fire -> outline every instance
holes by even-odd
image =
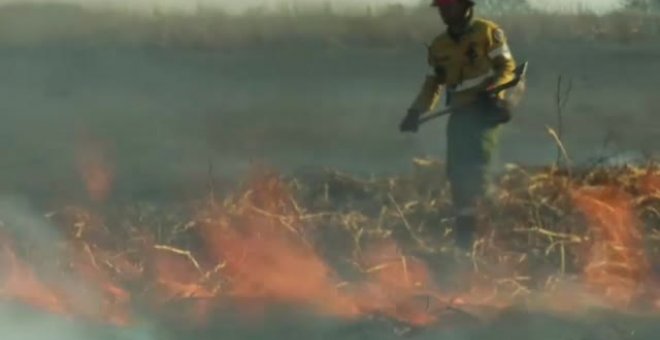
[[[73,244],[70,265],[77,281],[82,282],[79,285],[81,290],[70,292],[70,301],[74,301],[75,314],[80,315],[85,315],[89,318],[101,322],[107,322],[114,325],[123,326],[128,325],[132,322],[131,309],[131,294],[120,286],[110,274],[106,270],[102,269],[89,245],[81,242],[77,242]],[[75,297],[84,296],[84,301]]]
[[[114,179],[114,173],[112,164],[107,154],[108,148],[99,140],[91,137],[87,134],[82,137],[77,150],[77,167],[89,196],[93,201],[98,202],[104,201],[107,198],[111,191]]]
[[[4,235],[0,239],[0,263],[3,273],[0,283],[0,297],[26,304],[45,311],[68,316],[75,316],[85,318],[89,320],[122,326],[127,325],[131,322],[129,307],[130,299],[130,294],[116,284],[112,278],[94,262],[92,252],[85,253],[75,243],[71,243],[71,253],[69,266],[46,280],[42,279],[37,271],[24,260],[18,256],[10,241],[8,236]],[[44,266],[58,265],[56,263],[49,263]]]
[[[628,306],[643,294],[644,284],[649,280],[649,262],[645,255],[640,228],[640,224],[634,212],[632,196],[617,188],[595,187],[597,188],[583,188],[573,192],[573,199],[578,208],[584,213],[593,235],[593,239],[584,271],[585,280],[592,288],[601,293],[614,304],[623,307]]]
[[[185,257],[184,252],[172,249],[168,251],[167,248],[156,247],[153,257],[153,268],[155,280],[158,288],[159,301],[167,302],[179,299],[213,299],[216,295],[214,290],[201,284],[203,280],[202,274],[197,264]]]
[[[0,262],[2,270],[2,278],[0,282],[0,297],[19,302],[54,313],[61,314],[66,313],[67,309],[62,303],[58,294],[41,282],[36,275],[25,262],[18,258],[9,240],[4,235],[0,235]]]
[[[641,179],[640,184],[640,188],[643,193],[648,194],[660,193],[660,173],[656,171],[656,172],[649,170]]]
[[[415,325],[427,325],[436,322],[437,318],[430,312],[429,299],[437,297],[440,293],[436,286],[428,269],[424,263],[413,257],[408,257],[402,254],[398,246],[392,240],[383,243],[368,250],[363,259],[363,266],[367,268],[368,280],[357,289],[359,293],[355,295],[356,303],[363,312],[381,314]]]
[[[210,284],[215,277],[209,273],[204,274],[200,265],[190,252],[167,246],[152,245],[149,241],[151,249],[148,253],[150,257],[151,275],[150,281],[153,281],[154,291],[150,298],[151,307],[155,310],[166,310],[176,305],[176,315],[163,316],[184,326],[190,325],[196,327],[207,325],[221,292],[219,284],[214,285]],[[181,306],[180,301],[189,301]]]
[[[465,292],[452,297],[438,285],[425,262],[406,254],[391,236],[374,236],[355,250],[352,258],[357,278],[348,281],[318,252],[311,239],[317,225],[308,225],[303,211],[285,184],[275,176],[256,176],[243,195],[218,206],[213,203],[200,209],[194,221],[176,230],[186,235],[181,240],[132,226],[128,231],[115,229],[91,211],[83,209],[68,209],[60,222],[68,227],[57,229],[64,236],[58,242],[58,258],[34,259],[20,256],[9,235],[0,235],[0,298],[23,303],[53,313],[121,326],[134,324],[136,306],[156,317],[195,327],[207,324],[224,302],[247,313],[266,310],[272,305],[286,305],[337,318],[352,320],[377,315],[415,326],[435,325],[443,321],[447,309],[477,305],[497,309],[512,304],[515,298],[527,298],[531,295],[524,283],[523,258],[500,252],[497,260],[500,264],[512,262],[511,268],[490,268],[476,276],[465,275]],[[635,215],[632,197],[619,188],[577,188],[571,192],[572,201],[588,222],[591,233],[582,274],[588,288],[596,295],[604,297],[610,306],[628,308],[649,294],[651,278],[649,261],[644,254],[639,221]],[[572,289],[547,290],[543,300],[571,308],[586,297]],[[57,268],[61,276],[50,277],[42,272],[43,267]],[[654,307],[660,308],[656,295],[649,300]],[[483,258],[489,256],[484,247]]]
[[[339,276],[304,238],[305,228],[294,219],[289,222],[284,214],[295,209],[290,196],[277,181],[267,180],[251,187],[258,188],[243,199],[240,206],[234,208],[242,211],[241,218],[237,219],[221,214],[207,220],[203,233],[208,251],[216,261],[225,263],[223,273],[229,281],[227,294],[234,298],[251,301],[250,307],[259,302],[264,306],[275,304],[286,304],[307,306],[320,313],[346,318],[354,318],[375,314],[385,315],[391,318],[418,325],[433,323],[435,319],[427,310],[427,306],[416,302],[416,297],[435,288],[428,270],[421,261],[402,255],[394,242],[386,242],[365,252],[361,260],[366,276],[362,282],[343,283]]]
[[[326,263],[304,244],[294,240],[284,231],[282,226],[270,225],[267,220],[261,219],[262,224],[252,221],[236,230],[226,225],[211,225],[204,229],[209,247],[218,260],[226,261],[226,267],[224,272],[230,279],[231,288],[229,294],[234,297],[244,299],[258,299],[271,303],[291,303],[310,304],[318,311],[348,316],[355,315],[356,311],[350,300],[342,296],[336,287],[339,281]]]
[[[141,235],[138,248],[133,249],[143,261],[137,264],[125,257],[115,246],[127,246],[111,232],[102,219],[83,209],[68,209],[63,219],[69,227],[62,231],[67,237],[59,262],[68,263],[69,282],[75,282],[75,289],[65,289],[61,285],[39,281],[9,247],[2,256],[17,264],[5,267],[14,268],[9,288],[3,296],[35,305],[45,310],[121,326],[132,324],[135,293],[125,288],[126,283],[139,283],[143,290],[139,300],[147,303],[155,315],[190,325],[205,325],[212,318],[212,314],[223,301],[233,301],[232,306],[243,307],[245,312],[262,311],[273,305],[286,305],[305,308],[324,315],[352,320],[374,315],[379,315],[412,325],[423,326],[438,322],[438,301],[450,300],[438,288],[424,262],[405,254],[393,240],[388,238],[365,248],[358,256],[356,263],[362,270],[362,279],[346,282],[305,237],[309,230],[298,214],[293,197],[279,181],[266,178],[252,183],[246,195],[232,205],[203,209],[193,235],[202,241],[195,253],[172,246],[156,244],[153,235]],[[172,306],[179,306],[175,316],[163,312]]]

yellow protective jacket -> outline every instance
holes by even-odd
[[[441,89],[444,86],[447,97],[445,103],[450,106],[462,106],[473,102],[479,93],[493,86],[501,85],[514,79],[515,61],[508,46],[504,32],[494,23],[483,19],[473,19],[465,33],[458,38],[454,38],[447,32],[436,37],[428,48],[428,62],[434,72],[426,78],[419,94],[410,108],[419,112],[428,111],[439,102]]]

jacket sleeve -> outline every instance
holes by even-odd
[[[495,87],[507,83],[515,78],[515,71],[516,63],[507,42],[507,39],[502,29],[494,25],[489,31],[488,44],[488,56],[493,66],[494,76],[489,87]]]
[[[441,97],[442,85],[445,83],[446,73],[443,67],[437,64],[432,55],[431,48],[429,48],[428,57],[428,63],[431,67],[433,72],[429,75],[427,75],[420,89],[418,94],[409,109],[418,112],[424,112],[429,110],[437,104]]]

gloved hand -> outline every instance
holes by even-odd
[[[418,110],[414,109],[409,109],[407,114],[400,124],[399,128],[401,132],[412,132],[414,133],[418,131],[419,127],[419,118],[422,112]]]

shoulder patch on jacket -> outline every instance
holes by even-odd
[[[495,44],[501,44],[505,42],[505,36],[503,30],[499,28],[496,28],[493,32],[493,40]]]

